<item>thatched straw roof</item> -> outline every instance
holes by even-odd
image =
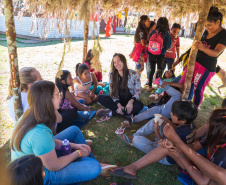
[[[23,16],[25,13],[31,13],[35,22],[36,17],[41,17],[46,20],[51,18],[53,21],[57,19],[59,24],[58,28],[58,32],[61,32],[63,24],[65,20],[70,20],[75,18],[75,13],[77,13],[80,20],[85,20],[89,16],[89,12],[93,14],[95,10],[102,8],[103,10],[101,18],[107,19],[109,15],[113,15],[117,12],[124,9],[125,7],[129,7],[129,11],[138,11],[142,14],[146,14],[151,11],[156,13],[156,18],[161,16],[165,16],[169,19],[170,23],[177,22],[182,24],[187,29],[190,22],[197,22],[198,18],[198,12],[202,6],[205,6],[205,0],[21,0],[13,0],[17,7],[21,7],[20,10],[19,16]],[[226,15],[226,0],[209,0],[214,3],[212,4],[217,6],[224,15]]]

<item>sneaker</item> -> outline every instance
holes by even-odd
[[[106,116],[111,117],[110,113],[113,112],[109,109],[101,109],[97,111],[96,115],[102,117],[102,116]]]

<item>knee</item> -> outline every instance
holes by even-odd
[[[99,176],[101,172],[101,168],[100,164],[97,160],[93,159],[91,163],[91,165],[89,169],[89,173],[90,179],[94,179],[98,177]]]
[[[97,100],[100,104],[101,103],[103,98],[103,95],[99,94],[98,93]]]
[[[89,111],[85,111],[83,112],[84,120],[88,120],[91,114]]]
[[[80,129],[76,126],[74,125],[69,127],[68,126],[68,130],[76,135],[79,133],[81,133]]]

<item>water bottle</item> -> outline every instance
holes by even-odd
[[[62,155],[67,155],[71,153],[71,145],[70,145],[68,140],[66,139],[65,138],[62,142],[61,151]]]

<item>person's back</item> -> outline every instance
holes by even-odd
[[[20,76],[21,94],[21,99],[23,111],[23,113],[27,110],[29,106],[27,100],[27,92],[29,88],[35,81],[39,81],[43,79],[42,78],[39,72],[35,68],[31,67],[25,67],[21,69],[20,70],[19,74]],[[8,107],[10,116],[15,124],[16,122],[15,118],[14,103],[11,84],[11,78],[9,81],[9,93],[8,97],[9,97]]]

